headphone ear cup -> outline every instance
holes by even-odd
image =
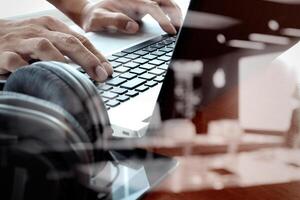
[[[66,138],[70,144],[74,144],[78,147],[84,149],[84,146],[89,145],[90,142],[89,139],[82,128],[78,123],[70,114],[60,107],[50,102],[40,99],[26,95],[12,92],[5,92],[1,91],[0,94],[0,105],[13,106],[16,108],[21,108],[26,109],[37,112],[40,112],[47,115],[55,120],[57,120],[61,123],[73,131],[66,132]],[[94,159],[92,153],[88,151],[77,151],[80,152],[81,160],[85,163],[92,163]],[[10,132],[10,129],[20,128],[22,133],[24,129],[21,125],[21,128],[18,123],[19,122],[18,113],[15,113],[16,119],[17,121],[13,120],[15,127],[8,127],[7,132]],[[46,136],[45,140],[48,138]],[[10,124],[9,122],[6,124]]]
[[[60,176],[67,173],[72,174],[77,173],[77,168],[89,161],[77,150],[75,145],[71,141],[81,141],[72,130],[62,122],[54,117],[46,113],[24,107],[15,106],[15,101],[9,101],[13,103],[4,103],[2,97],[6,98],[1,93],[0,98],[0,120],[2,125],[0,127],[0,134],[9,135],[17,140],[5,147],[1,141],[0,150],[6,149],[0,154],[5,156],[1,158],[1,173],[3,169],[10,172],[14,169],[16,169],[12,178],[8,175],[2,176],[0,182],[5,181],[4,177],[14,181],[11,192],[20,195],[25,195],[24,199],[38,199],[32,197],[38,197],[44,199],[55,199],[63,193],[66,194],[63,188],[68,188],[66,181],[68,182],[78,177],[66,177]],[[81,177],[85,175],[80,173],[80,179],[88,181],[90,177]],[[23,177],[25,182],[19,181]],[[27,105],[35,103],[30,101]],[[23,103],[28,100],[22,99]],[[51,194],[45,195],[51,191]],[[8,187],[6,184],[4,188]]]
[[[97,90],[91,81],[87,80],[86,77],[79,72],[68,65],[62,63],[52,62],[39,62],[30,66],[19,69],[10,76],[6,83],[4,90],[25,94],[49,101],[62,107],[73,116],[88,134],[90,141],[95,142],[101,135],[106,127],[110,125],[107,113],[104,105],[100,96],[98,95]]]

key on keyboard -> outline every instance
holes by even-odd
[[[155,78],[156,76],[152,74],[146,73],[142,75],[138,78],[146,79],[147,80],[151,80]]]
[[[129,80],[134,78],[138,76],[137,75],[129,72],[127,73],[125,73],[119,76],[122,78],[127,79]]]
[[[102,92],[102,96],[108,99],[113,99],[117,97],[118,95],[114,93],[112,93],[108,91],[107,91],[103,93]]]
[[[136,78],[134,79],[133,79],[121,85],[122,88],[131,89],[131,90],[134,89],[139,86],[147,82],[145,81],[147,80],[139,79],[141,78]]]
[[[146,72],[146,70],[140,68],[136,68],[130,71],[130,72],[135,74],[140,75]]]
[[[128,91],[126,89],[118,88],[114,88],[111,90],[109,91],[120,95],[127,93],[126,92]]]
[[[125,67],[121,66],[116,68],[115,67],[114,71],[120,73],[124,73],[130,70],[130,68]]]
[[[124,79],[117,77],[115,78],[114,78],[106,82],[108,84],[114,86],[118,86],[127,81],[125,80],[127,79]]]

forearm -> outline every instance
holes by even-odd
[[[77,24],[81,26],[82,24],[81,14],[84,7],[90,2],[87,0],[46,0],[53,5],[61,11],[71,19]]]

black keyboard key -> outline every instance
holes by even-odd
[[[156,66],[164,64],[164,61],[158,60],[153,60],[149,62],[149,64],[156,65]]]
[[[102,97],[104,97],[108,99],[113,99],[117,97],[118,95],[114,93],[112,93],[108,91],[102,93]]]
[[[118,86],[127,81],[125,80],[127,79],[123,79],[121,78],[118,77],[114,78],[106,82],[106,84],[108,84],[114,86]]]
[[[135,74],[140,75],[146,72],[146,70],[140,68],[136,68],[130,71],[130,72]]]
[[[169,45],[166,47],[173,48],[174,50],[175,46],[175,43],[173,43]]]
[[[168,69],[169,65],[165,64],[158,66],[159,69],[166,70]]]
[[[122,52],[130,54],[140,49],[141,49],[141,47],[137,45],[137,46],[132,47],[124,50]]]
[[[171,40],[166,39],[166,40],[161,41],[161,44],[168,45],[173,43],[173,41]]]
[[[127,58],[119,58],[116,60],[114,61],[117,62],[124,64],[129,62],[131,60]]]
[[[119,58],[115,56],[110,56],[106,59],[108,59],[108,61],[113,61]]]
[[[129,91],[125,94],[130,97],[134,97],[138,95],[139,93],[135,91],[131,90],[132,91]]]
[[[168,56],[163,56],[159,57],[156,59],[161,60],[166,62],[170,61],[170,57]]]
[[[147,41],[132,47],[122,51],[123,52],[128,53],[132,53],[146,47],[162,40],[163,38],[164,40],[163,36],[158,36],[160,37],[157,37],[153,39]]]
[[[165,53],[167,52],[159,51],[154,51],[156,52],[152,52],[151,55],[160,56],[167,54]]]
[[[167,53],[166,56],[172,57],[173,52],[169,52],[171,53]]]
[[[144,84],[149,87],[153,87],[157,85],[158,83],[155,81],[149,81],[146,83]]]
[[[132,61],[140,64],[144,64],[148,62],[148,60],[141,58],[139,58]]]
[[[154,69],[148,72],[152,74],[153,74],[158,76],[164,74],[165,70],[158,69]]]
[[[120,95],[121,95],[125,94],[128,90],[120,88],[114,88],[111,90],[109,91]]]
[[[138,76],[137,75],[129,72],[125,73],[119,76],[122,78],[129,80],[134,78]]]
[[[100,85],[99,84],[98,89],[105,91],[107,91],[113,88],[112,86],[108,85]]]
[[[127,53],[123,52],[119,52],[112,55],[118,57],[123,57],[127,55]]]
[[[132,62],[128,62],[130,63],[127,63],[123,66],[130,68],[135,68],[139,66],[140,64]]]
[[[111,107],[115,107],[121,104],[120,103],[120,102],[116,100],[111,100],[107,102],[106,105]]]
[[[155,78],[154,81],[161,82],[163,82],[164,78],[165,77],[159,76]]]
[[[114,72],[111,77],[114,78],[120,75],[120,73]]]
[[[148,52],[152,52],[157,50],[157,48],[154,48],[149,46],[149,47],[144,48],[143,50]]]
[[[130,97],[123,95],[119,96],[117,98],[118,101],[123,102],[124,102],[130,99]]]
[[[163,48],[161,48],[160,51],[162,51],[166,53],[174,52],[173,51],[174,49],[173,48],[165,47]]]
[[[155,78],[156,76],[152,74],[146,73],[138,77],[140,78],[148,80],[151,80]]]
[[[140,57],[140,55],[133,54],[129,54],[125,56],[125,58],[132,59],[136,59]]]
[[[142,57],[143,59],[152,60],[157,58],[157,56],[148,54],[149,55],[146,55]]]
[[[146,51],[140,50],[133,53],[139,55],[141,56],[143,56],[149,53]]]
[[[155,48],[159,49],[165,46],[165,45],[157,43],[150,46],[153,48]]]
[[[165,46],[165,44],[163,40],[158,43],[156,44],[163,45]]]
[[[134,89],[139,92],[143,92],[147,90],[148,90],[149,87],[142,85],[142,86],[137,87],[139,88]]]
[[[110,100],[104,97],[102,97],[102,101],[105,103],[109,101]]]
[[[167,38],[165,41],[169,43],[169,44],[174,42],[174,39],[172,38]]]
[[[136,78],[134,79],[133,79],[121,85],[122,88],[131,89],[131,90],[136,88],[137,87],[147,82],[146,81],[146,80],[141,79],[137,78]]]
[[[120,73],[124,73],[130,70],[130,68],[125,67],[121,66],[116,68],[115,67],[114,71]]]
[[[148,70],[150,70],[156,67],[155,65],[147,64],[143,64],[145,65],[141,65],[140,68]]]
[[[115,68],[121,66],[121,63],[120,63],[113,61],[114,62],[110,62],[110,63],[114,69]]]

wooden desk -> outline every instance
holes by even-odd
[[[275,182],[271,184],[259,184],[259,186],[251,186],[247,187],[243,186],[242,187],[234,186],[226,186],[225,189],[217,189],[219,190],[201,188],[201,183],[197,183],[197,179],[199,182],[199,176],[197,176],[201,171],[200,163],[203,161],[194,160],[189,157],[179,157],[180,166],[170,175],[155,189],[144,197],[145,200],[156,199],[170,200],[177,199],[199,199],[204,200],[208,199],[219,200],[239,200],[241,199],[246,200],[250,199],[261,200],[300,200],[300,181],[295,180],[284,182]],[[284,177],[284,173],[279,170],[274,171],[282,174],[276,177]],[[261,175],[266,176],[258,169],[257,172],[257,176]],[[250,175],[256,172],[256,169],[249,172]],[[257,164],[259,169],[260,164],[254,163],[254,169]],[[293,170],[300,170],[299,165]],[[242,185],[246,182],[242,181],[238,183]],[[295,174],[295,179],[299,175],[299,173]],[[269,165],[274,165],[271,161]],[[275,148],[274,151],[278,151]],[[241,175],[240,179],[243,179]],[[192,179],[188,177],[194,177]],[[243,174],[248,173],[247,171]]]
[[[300,200],[300,182],[291,182],[293,183],[279,184],[253,187],[245,188],[230,188],[222,190],[216,191],[218,190],[209,190],[189,192],[177,193],[179,194],[164,192],[154,192],[150,193],[145,196],[144,200],[173,200],[177,199],[192,200],[197,200],[195,199],[204,200]]]

